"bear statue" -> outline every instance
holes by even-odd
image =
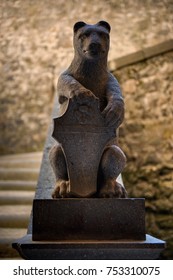
[[[116,131],[122,122],[124,117],[124,103],[120,88],[117,79],[107,70],[107,60],[110,42],[110,25],[105,21],[100,21],[96,24],[90,25],[81,21],[74,24],[74,37],[73,41],[74,47],[74,57],[68,69],[60,75],[58,82],[58,100],[60,105],[59,114],[63,115],[67,108],[68,100],[76,96],[89,96],[99,100],[99,108],[102,115],[105,119],[108,126],[114,126]],[[99,166],[96,197],[107,197],[124,198],[128,196],[123,185],[116,181],[117,178],[124,168],[126,162],[126,158],[123,152],[118,146],[118,137],[116,133],[115,138],[108,143],[103,152]],[[68,175],[66,160],[60,144],[53,146],[49,154],[50,162],[56,177],[56,185],[52,195],[53,198],[62,198],[71,197],[69,185],[70,186]]]

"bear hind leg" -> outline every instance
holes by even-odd
[[[68,175],[67,170],[66,161],[62,150],[60,146],[61,145],[56,145],[50,150],[49,157],[50,163],[54,172],[56,179],[56,183],[52,194],[52,198],[56,199],[57,198],[62,198],[69,197],[70,195],[70,187]]]
[[[101,161],[99,169],[98,182],[98,189],[99,187],[98,193],[99,197],[108,197],[123,198],[127,197],[127,193],[123,185],[122,185],[116,181],[116,180],[118,176],[123,170],[125,166],[126,162],[126,158],[124,154],[121,149],[117,146],[116,145],[112,145],[112,146],[106,148],[101,159]]]

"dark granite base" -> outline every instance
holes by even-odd
[[[26,259],[49,260],[115,260],[133,260],[158,259],[165,246],[165,242],[149,235],[145,235],[145,214],[144,199],[95,199],[60,199],[54,200],[50,199],[40,200],[34,200],[33,209],[33,234],[29,234],[13,243],[13,248],[18,251],[22,258]]]
[[[40,200],[34,200],[33,207],[33,228],[32,235],[34,241],[49,240],[47,241],[67,240],[74,240],[78,241],[87,240],[124,240],[145,240],[145,199],[141,198],[115,199],[116,198],[109,199],[87,198],[77,198],[73,199],[58,199],[54,200],[50,199]]]
[[[123,240],[109,241],[101,240],[103,241],[60,241],[56,242],[32,241],[32,235],[28,235],[18,240],[13,244],[13,248],[18,251],[22,258],[26,259],[43,260],[105,260],[140,260],[159,259],[160,254],[165,247],[165,242],[161,240],[155,238],[149,235],[146,235],[146,241],[127,241]]]

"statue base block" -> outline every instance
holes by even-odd
[[[64,240],[68,241],[77,240],[79,241],[84,240],[145,240],[145,200],[142,198],[136,199],[132,198],[126,199],[121,199],[107,198],[103,199],[93,198],[78,198],[73,199],[58,199],[54,200],[50,199],[42,200],[34,200],[33,205],[33,227],[32,235],[33,241],[41,241],[45,240],[50,241]]]
[[[146,235],[146,240],[142,241],[127,241],[123,240],[109,241],[105,240],[99,241],[94,240],[88,241],[53,241],[55,242],[47,241],[32,241],[32,236],[33,235],[29,234],[18,240],[13,243],[13,248],[17,250],[23,259],[34,260],[150,260],[159,259],[160,253],[164,250],[165,246],[165,242],[161,240],[155,238],[149,235]]]
[[[69,199],[45,200],[34,200],[33,205],[33,213],[32,234],[28,234],[22,238],[13,242],[13,248],[18,251],[22,258],[26,259],[45,260],[133,260],[139,260],[158,259],[165,246],[165,242],[149,235],[145,235],[145,214],[144,199],[93,199],[73,199]]]

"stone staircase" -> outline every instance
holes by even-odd
[[[11,248],[11,244],[14,240],[19,238],[25,235],[26,233],[30,215],[38,177],[39,173],[42,156],[42,152],[35,152],[37,153],[32,153],[13,155],[0,156],[0,259],[18,259],[20,258],[16,250]]]

